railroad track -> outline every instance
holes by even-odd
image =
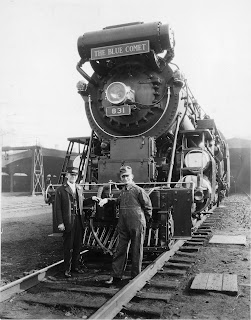
[[[125,277],[119,286],[107,286],[105,282],[109,277],[111,265],[111,260],[106,256],[102,258],[93,256],[86,259],[86,274],[73,274],[73,278],[65,279],[59,270],[63,261],[57,263],[0,288],[2,309],[1,318],[28,318],[42,318],[45,314],[55,318],[63,318],[68,317],[75,318],[104,319],[123,318],[128,315],[137,317],[141,316],[145,318],[159,318],[168,301],[171,297],[174,291],[184,279],[189,269],[195,261],[196,254],[211,234],[211,227],[217,219],[217,214],[213,213],[205,216],[197,225],[191,238],[187,240],[177,240],[171,249],[159,255],[149,255],[144,259],[143,270],[136,278],[130,281],[130,267],[126,270]]]
[[[245,191],[242,191],[247,197],[251,202],[251,196],[247,193]]]

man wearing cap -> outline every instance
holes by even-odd
[[[122,278],[126,266],[130,241],[131,243],[131,253],[132,261],[131,278],[136,277],[141,271],[143,255],[143,249],[146,227],[146,220],[150,219],[152,215],[152,205],[149,197],[145,190],[134,183],[133,178],[132,170],[130,166],[122,166],[120,169],[120,179],[125,185],[122,190],[120,196],[116,200],[119,204],[120,210],[117,228],[119,236],[119,241],[114,255],[112,264],[113,274],[112,278],[105,282],[108,284],[113,284],[119,282]],[[99,204],[101,207],[111,199],[106,198],[100,200]]]
[[[79,185],[76,182],[78,175],[78,168],[74,167],[68,167],[66,170],[66,175],[67,181],[61,186],[56,189],[55,198],[55,207],[54,207],[57,225],[59,230],[63,232],[64,263],[65,273],[65,277],[71,277],[71,272],[84,273],[79,267],[79,259],[82,242],[83,234],[82,214],[83,204],[86,205],[99,201],[99,198],[94,196],[85,200],[83,197],[83,188]]]

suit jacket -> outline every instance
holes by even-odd
[[[65,182],[64,184],[56,189],[54,206],[55,214],[57,225],[64,223],[65,227],[65,231],[67,232],[71,231],[72,227],[75,217],[72,213],[73,213],[73,206],[74,200],[72,191],[69,185]],[[83,203],[85,203],[85,205],[92,203],[94,201],[90,198],[86,199],[84,199],[83,194],[83,188],[77,184],[76,185],[76,192],[78,195],[78,204],[80,211],[81,220],[83,226]]]

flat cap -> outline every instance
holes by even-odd
[[[78,172],[78,168],[76,167],[67,167],[66,172],[72,174],[76,174],[77,176]]]
[[[132,174],[132,168],[129,166],[122,166],[120,169],[120,175],[125,174]]]

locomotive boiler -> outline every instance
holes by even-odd
[[[86,115],[92,130],[91,137],[69,138],[69,144],[59,183],[63,181],[66,167],[72,159],[79,168],[78,180],[84,187],[85,198],[95,194],[101,197],[118,197],[122,186],[118,177],[119,168],[124,164],[132,167],[135,182],[146,190],[150,196],[153,206],[153,219],[148,223],[144,247],[148,251],[160,251],[169,249],[174,239],[190,237],[193,223],[220,201],[228,192],[230,185],[228,145],[212,119],[205,113],[194,97],[184,76],[176,64],[173,64],[175,42],[174,33],[169,24],[137,22],[107,27],[102,30],[86,33],[78,38],[78,51],[81,59],[77,65],[77,69],[84,79],[77,84],[77,89],[84,101]],[[102,208],[98,206],[84,208],[86,226],[83,241],[84,248],[112,253],[117,241],[116,227],[119,211],[114,202],[109,202]],[[53,203],[53,191],[58,186],[50,186],[47,193]],[[78,144],[79,148],[78,156],[72,153],[74,144]],[[93,73],[89,75],[84,69],[85,65],[90,65]]]

